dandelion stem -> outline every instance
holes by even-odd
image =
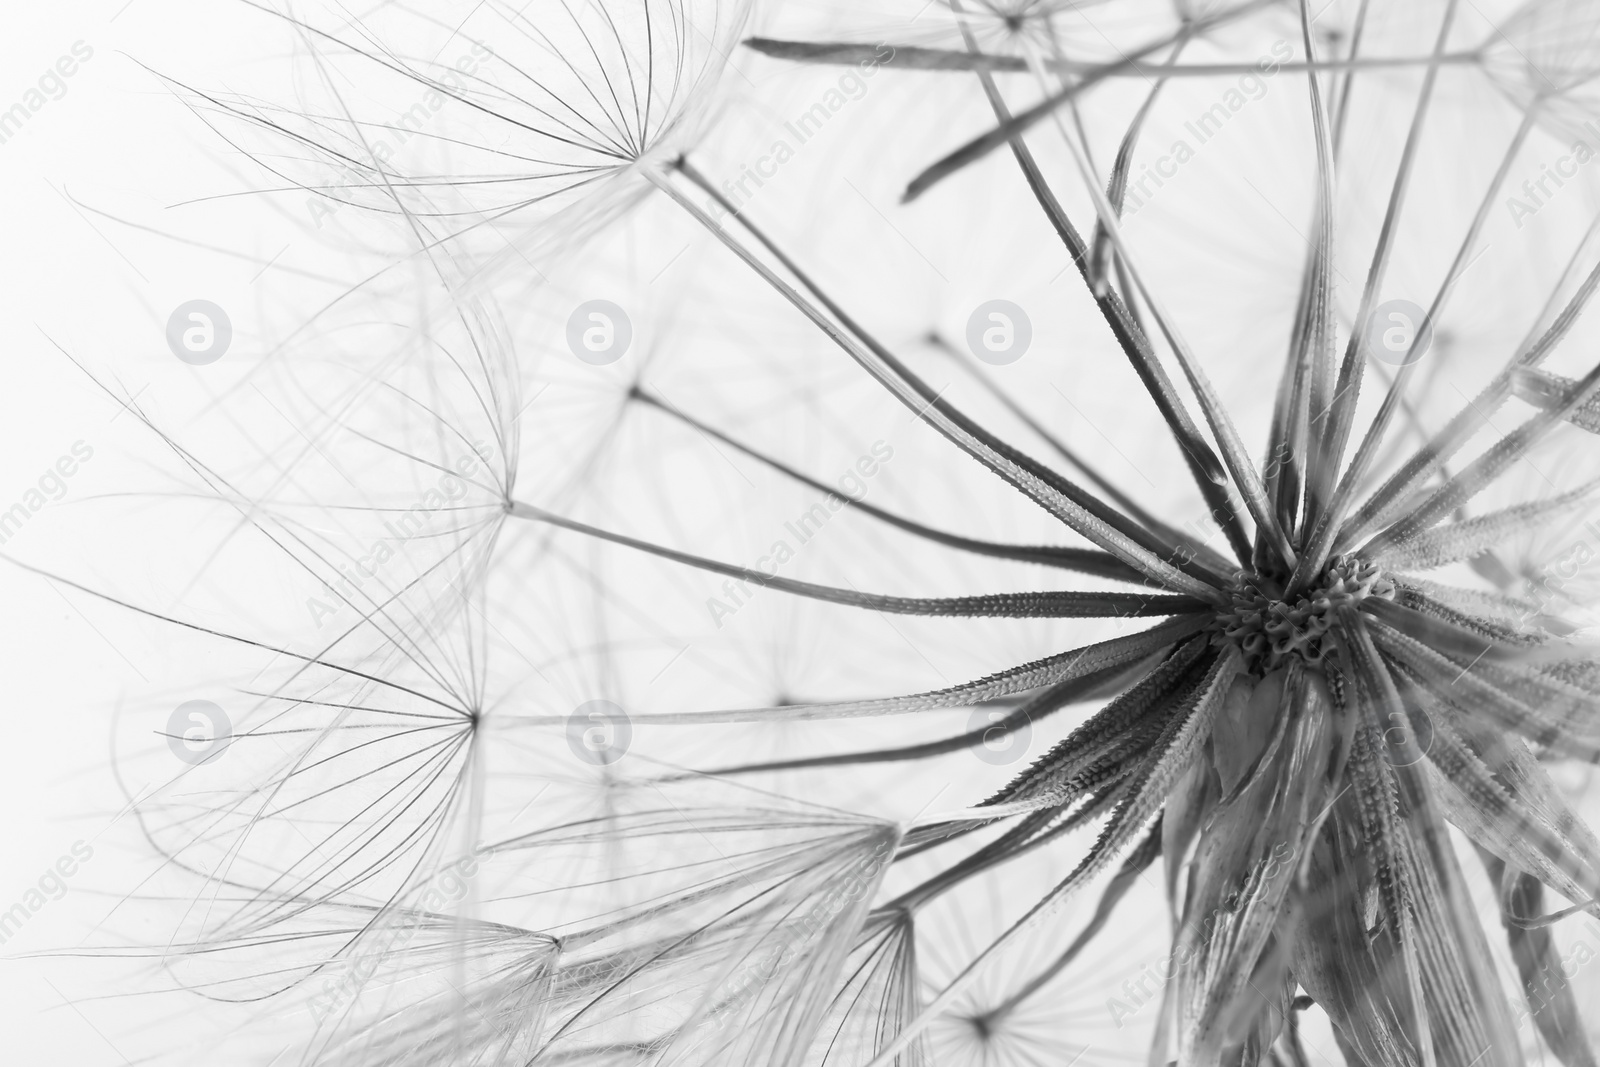
[[[1047,480],[1094,515],[1135,540],[1148,550],[1190,575],[1215,586],[1223,585],[1222,572],[1210,570],[1198,562],[1194,554],[1176,550],[1181,540],[1161,541],[1162,536],[1170,536],[1170,528],[1159,524],[1143,527],[1064,479],[1051,479],[1052,472],[1017,450],[1012,449],[942,400],[932,389],[866,331],[834,301],[758,227],[685,159],[680,159],[678,168],[692,181],[710,195],[790,271],[835,318],[896,374],[979,439]]]
[[[1106,925],[1117,904],[1135,884],[1144,871],[1161,855],[1161,826],[1158,821],[1144,842],[1129,855],[1123,866],[1107,885],[1088,923],[1056,959],[998,1005],[982,1014],[983,1021],[991,1026],[998,1024],[1014,1012],[1016,1008],[1043,989],[1074,961],[1081,952]]]
[[[1293,536],[1300,523],[1300,494],[1308,461],[1309,411],[1326,405],[1332,382],[1334,243],[1335,209],[1333,191],[1336,157],[1325,115],[1319,79],[1314,72],[1307,77],[1317,161],[1316,241],[1308,248],[1288,360],[1277,396],[1267,461],[1266,490],[1273,498],[1278,521],[1288,536]],[[1316,58],[1307,3],[1300,4],[1302,43],[1309,58]]]
[[[882,61],[881,48],[893,48],[893,69],[925,71],[985,71],[1001,73],[1027,72],[1028,65],[1020,56],[979,52],[966,52],[911,45],[873,45],[847,42],[807,41],[751,37],[741,43],[755,51],[772,58],[812,64],[852,66],[864,61]],[[1053,58],[1046,63],[1057,74],[1154,79],[1172,76],[1198,78],[1260,73],[1257,63],[1194,63],[1155,67],[1142,65],[1138,60],[1171,42],[1171,38],[1154,47],[1140,50],[1134,57],[1112,65],[1102,62]],[[1392,56],[1359,58],[1351,57],[1310,62],[1285,62],[1276,67],[1283,72],[1329,72],[1420,67],[1432,61],[1432,56]],[[1446,54],[1440,62],[1469,65],[1481,62],[1481,52],[1474,50]]]
[[[1600,284],[1600,263],[1596,263],[1559,314],[1536,340],[1532,332],[1501,371],[1343,524],[1337,543],[1347,545],[1366,533],[1429,474],[1450,457],[1493,415],[1510,395],[1516,371],[1537,366],[1566,335]],[[1566,267],[1545,308],[1531,330],[1536,331],[1562,289],[1575,272],[1585,249],[1600,232],[1600,215],[1597,215]]]
[[[1415,347],[1423,339],[1424,323],[1416,323],[1404,360],[1389,384],[1383,399],[1349,465],[1341,477],[1330,504],[1319,518],[1307,550],[1308,567],[1319,567],[1326,557],[1353,498],[1368,475],[1389,424],[1397,411],[1407,383],[1420,360],[1411,357]],[[1469,258],[1516,155],[1533,126],[1538,109],[1536,105],[1527,110],[1482,199],[1452,263],[1426,314],[1426,323],[1438,323],[1456,283],[1470,264]],[[1362,332],[1358,320],[1357,335]]]
[[[1172,544],[1183,546],[1205,559],[1206,566],[1215,574],[1227,573],[1231,568],[1227,560],[1183,532],[1168,525],[1140,505],[1103,475],[1087,460],[1073,450],[1056,434],[1043,425],[997,385],[993,379],[979,370],[970,356],[965,356],[941,336],[935,333],[930,340],[934,347],[948,356],[992,396],[1131,517]]]
[[[1366,279],[1351,335],[1340,370],[1335,391],[1324,406],[1313,408],[1311,427],[1317,443],[1311,454],[1305,509],[1307,525],[1315,529],[1331,505],[1330,497],[1354,417],[1365,363],[1363,329],[1385,277],[1403,207],[1439,69],[1438,57],[1442,56],[1458,5],[1457,0],[1448,0],[1434,47],[1435,60],[1426,69]],[[1312,545],[1290,579],[1290,592],[1302,590],[1321,568],[1331,536],[1324,534],[1320,543]],[[1339,516],[1329,521],[1336,528]]]
[[[901,1052],[969,986],[993,956],[1027,932],[1041,919],[1105,868],[1133,835],[1146,826],[1156,815],[1168,789],[1210,731],[1210,724],[1239,664],[1237,653],[1230,651],[1216,658],[1187,713],[1177,716],[1157,742],[1133,790],[1119,806],[1092,849],[1079,865],[982,951],[925,1006],[865,1067],[890,1067]]]
[[[1392,544],[1402,544],[1413,535],[1434,525],[1481,490],[1543,437],[1600,393],[1600,364],[1597,364],[1568,395],[1561,405],[1538,413],[1498,442],[1438,489],[1424,502],[1391,527],[1369,541],[1361,551],[1375,553]]]
[[[711,711],[630,714],[634,724],[699,725],[718,723],[796,721],[910,714],[941,709],[966,707],[1118,668],[1130,667],[1168,646],[1205,630],[1210,620],[1207,615],[1178,615],[1146,630],[1092,644],[1012,667],[972,681],[932,691],[882,698]],[[566,715],[526,715],[508,721],[527,726],[563,725],[569,720]]]
[[[1363,42],[1370,4],[1370,0],[1361,0],[1352,26],[1349,58],[1350,65],[1342,81],[1338,103],[1333,113],[1332,148],[1336,156],[1342,142],[1345,123],[1349,113],[1349,104],[1355,80],[1355,62]]]
[[[1002,718],[961,734],[937,740],[894,748],[737,765],[713,769],[701,773],[716,776],[868,763],[891,762],[927,758],[978,746],[997,735],[1005,736],[1074,702],[1092,699],[1126,676],[1130,669],[1126,666],[1114,666],[1098,672],[1061,682],[1019,705]]]
[[[681,411],[637,385],[629,394],[633,399],[683,422],[815,490],[831,493],[845,501],[845,505],[888,524],[933,542],[977,554],[1045,565],[1130,583],[1139,583],[1145,577],[1112,554],[1096,550],[1046,545],[1013,545],[963,537],[918,523],[861,500],[842,495],[835,489]]]
[[[1012,138],[1011,149],[1030,187],[1064,244],[1117,340],[1173,433],[1213,518],[1223,530],[1241,563],[1249,561],[1250,544],[1228,493],[1222,465],[1189,414],[1130,309],[1110,286],[1096,279],[1088,246],[1068,219],[1021,136]],[[1004,124],[1010,112],[988,72],[977,72],[996,117]],[[962,30],[971,46],[971,34],[962,22]]]
[[[775,576],[764,571],[723,563],[588,525],[515,500],[507,511],[514,517],[546,523],[751,584],[817,600],[896,614],[1017,618],[1110,617],[1159,616],[1199,611],[1205,603],[1189,597],[1115,593],[1041,592],[946,598],[911,598],[871,594]]]
[[[1169,589],[1221,603],[1220,580],[1212,584],[1164,560],[1159,545],[1153,549],[1140,542],[1151,537],[1125,521],[1115,524],[1113,512],[1066,481],[994,439],[903,366],[877,346],[868,352],[671,184],[668,178],[646,167],[647,177],[745,262],[914,413],[984,465],[1076,531]]]
[[[1295,566],[1296,555],[1267,500],[1264,487],[1226,410],[1194,354],[1180,333],[1174,320],[1148,286],[1120,231],[1114,210],[1091,173],[1082,147],[1072,137],[1064,137],[1084,178],[1085,185],[1096,206],[1100,222],[1158,326],[1178,360],[1218,443],[1223,459],[1259,530],[1263,531],[1286,567]]]
[[[1168,80],[1166,73],[1175,68],[1178,58],[1191,39],[1190,35],[1182,35],[1177,41],[1168,60],[1160,69],[1162,73],[1151,87],[1140,107],[1130,122],[1118,147],[1107,188],[1107,195],[1120,219],[1124,210],[1128,179],[1135,150],[1146,120]],[[1092,243],[1091,272],[1095,286],[1106,277],[1106,260],[1111,247],[1103,225],[1097,219]],[[1132,292],[1122,271],[1125,291]],[[1079,127],[1080,137],[1087,147],[1088,140]],[[969,48],[973,42],[968,32]]]
[[[909,203],[940,181],[1017,137],[1033,125],[1096,84],[1117,72],[1130,70],[1142,59],[1170,46],[1183,35],[1204,32],[1242,17],[1269,4],[1272,0],[1250,0],[1235,7],[1189,22],[1180,28],[1125,53],[1121,59],[1098,66],[1073,83],[952,152],[927,168],[910,182],[902,198]]]

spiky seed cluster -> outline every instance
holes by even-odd
[[[1249,670],[1259,676],[1276,669],[1295,656],[1311,667],[1319,665],[1332,648],[1322,640],[1333,623],[1333,611],[1340,606],[1356,606],[1370,596],[1394,600],[1395,587],[1378,566],[1349,555],[1334,558],[1310,593],[1290,604],[1279,598],[1257,576],[1242,577],[1231,593],[1231,606],[1217,615],[1216,644],[1230,643],[1239,649]]]

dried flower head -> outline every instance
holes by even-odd
[[[356,19],[339,7],[314,16],[296,8],[281,12],[251,3],[293,29],[299,53],[292,62],[297,96],[292,103],[235,94],[195,93],[198,105],[231,120],[223,130],[234,139],[240,121],[255,134],[248,142],[254,155],[284,180],[318,198],[309,211],[315,224],[348,206],[403,219],[413,247],[444,249],[468,260],[467,271],[552,244],[563,246],[581,238],[649,188],[637,179],[636,166],[668,159],[694,144],[745,16],[745,0],[639,0],[606,4],[537,0],[519,4],[492,2],[474,6],[464,17],[448,3],[385,5]]]
[[[338,32],[292,20],[327,71],[328,107],[255,118],[348,174],[320,192],[400,216],[432,245],[515,224],[539,240],[593,184],[643,182],[740,275],[689,293],[720,313],[772,300],[772,330],[738,332],[732,347],[755,365],[801,322],[902,409],[895,412],[1053,531],[1043,542],[965,534],[998,495],[944,519],[925,517],[957,476],[940,456],[903,509],[860,488],[895,452],[873,446],[831,483],[760,433],[795,407],[847,414],[848,388],[798,373],[729,418],[702,416],[716,387],[676,392],[656,350],[589,389],[609,405],[593,452],[546,447],[539,460],[577,473],[540,482],[519,464],[525,416],[544,434],[571,409],[529,416],[512,347],[475,302],[436,347],[441,378],[413,364],[318,423],[353,438],[384,490],[491,437],[498,450],[439,539],[409,552],[400,579],[340,595],[352,623],[315,652],[249,641],[293,666],[264,689],[247,742],[265,754],[205,780],[214,810],[178,805],[150,836],[207,889],[164,955],[198,966],[240,958],[257,986],[310,1003],[302,1061],[329,1064],[892,1065],[1071,1062],[1141,1011],[1149,1063],[1201,1067],[1310,1063],[1301,1021],[1319,1012],[1349,1067],[1516,1065],[1541,1046],[1571,1067],[1595,1061],[1550,928],[1569,915],[1600,915],[1600,843],[1550,776],[1555,761],[1600,761],[1600,652],[1556,600],[1535,603],[1490,556],[1591,505],[1594,479],[1482,502],[1558,431],[1585,448],[1600,424],[1600,365],[1552,372],[1600,280],[1594,254],[1574,255],[1524,342],[1496,350],[1488,381],[1436,425],[1414,406],[1417,369],[1467,270],[1546,95],[1526,78],[1539,69],[1566,93],[1589,78],[1573,31],[1592,4],[1531,4],[1500,35],[1529,68],[1456,51],[1457,0],[1406,10],[1432,40],[1424,54],[1367,53],[1365,0],[1333,41],[1315,34],[1312,4],[1144,5],[1145,17],[1115,23],[1112,56],[1081,53],[1068,35],[1125,4],[947,2],[947,46],[760,37],[749,45],[770,58],[966,86],[982,126],[903,187],[913,201],[987,158],[1037,224],[1025,237],[1067,258],[1075,295],[1144,389],[1149,432],[1181,486],[1146,504],[992,377],[967,402],[888,340],[851,286],[851,249],[814,269],[761,202],[735,202],[691,145],[724,32],[740,20],[673,0],[482,6],[442,38],[481,51],[471,72],[421,45],[440,25],[407,6],[383,11],[420,35]],[[1206,284],[1158,259],[1126,214],[1151,121],[1178,81],[1268,74],[1295,91],[1295,134],[1274,147],[1299,162],[1310,214],[1286,296],[1264,404],[1228,403],[1209,375],[1231,353],[1203,352],[1172,291]],[[621,682],[617,651],[631,641],[690,660],[698,629],[662,609],[707,573],[727,591],[724,615],[772,592],[878,618],[960,619],[951,646],[995,639],[1011,657],[1000,671],[909,687],[841,623],[808,698],[783,689],[759,707],[719,705],[720,662],[671,700]],[[724,465],[824,494],[798,521],[811,531],[845,512],[894,538],[872,564],[929,594],[885,593],[787,571],[777,550],[748,567],[682,538],[712,537],[688,490]],[[1387,299],[1446,71],[1482,82],[1484,66],[1521,110],[1504,158],[1454,226],[1427,308]],[[1085,1023],[1062,992],[1129,926],[1170,933],[1170,950],[1130,992],[1105,982],[1109,1015]],[[1346,186],[1352,92],[1372,68],[1385,72],[1383,108],[1403,115],[1375,204],[1361,178]],[[940,768],[942,755],[991,751],[1090,700],[1099,705],[985,796]],[[410,128],[350,103],[373,77],[424,100],[408,145],[380,156],[374,142]],[[608,482],[603,449],[639,424],[676,431],[697,449],[691,463],[640,432],[652,463]],[[957,793],[913,814],[864,814],[865,780],[943,782]],[[1032,657],[982,620],[1090,620],[1100,640],[1062,639]],[[969,560],[1026,565],[1021,589],[949,595],[942,579]],[[1003,306],[971,328],[973,357],[1004,355],[1020,331]],[[280,501],[228,489],[253,528],[302,533]],[[833,749],[807,754],[781,731],[815,721],[840,726]],[[341,561],[309,536],[287,552],[323,580]],[[918,730],[952,708],[974,715],[965,729],[929,737]],[[1227,37],[1242,26],[1280,34],[1263,55]],[[904,544],[939,552],[949,567],[899,567]],[[1047,463],[1000,432],[1020,426],[1060,457]],[[1072,930],[1064,906],[1094,886],[1100,893]],[[623,766],[635,730],[667,738]],[[636,533],[658,495],[668,533]],[[375,522],[394,501],[358,496],[351,506]],[[965,361],[941,334],[906,344]],[[240,978],[207,978],[194,986],[239,997]],[[343,509],[329,489],[295,505]],[[710,361],[697,334],[674,354]],[[1529,1029],[1503,992],[1520,983]],[[1499,922],[1478,914],[1486,885]]]

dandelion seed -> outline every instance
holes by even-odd
[[[1566,135],[1593,142],[1596,138],[1587,125],[1595,116],[1599,100],[1592,82],[1600,71],[1600,16],[1591,5],[1573,0],[1530,0],[1493,31],[1482,47],[1485,71],[1523,110],[1542,110],[1546,119]]]
[[[480,281],[510,260],[575,243],[648,190],[635,174],[639,165],[673,157],[697,137],[744,16],[743,2],[655,0],[602,4],[541,0],[535,4],[483,3],[462,19],[446,5],[384,9],[354,21],[342,12],[326,20],[252,4],[292,26],[309,67],[302,98],[291,108],[250,98],[199,93],[197,104],[256,131],[262,163],[311,195],[308,221],[316,224],[348,207],[397,217],[413,235],[413,250],[444,249],[463,260],[464,277]]]

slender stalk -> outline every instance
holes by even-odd
[[[1157,79],[1134,116],[1118,147],[1107,189],[1108,198],[1115,207],[1120,220],[1124,209],[1128,178],[1134,154],[1144,125],[1168,79],[1164,76]],[[1110,246],[1103,226],[1097,220],[1093,243],[1092,264],[1097,286],[1106,275],[1106,261]],[[1176,43],[1163,70],[1173,69],[1179,56],[1191,40],[1191,36],[1183,35]],[[1124,288],[1128,289],[1125,270],[1119,270],[1119,277],[1124,278]],[[1080,136],[1087,145],[1087,139],[1080,126]]]
[[[1056,567],[1126,582],[1139,583],[1144,576],[1114,556],[1097,550],[1047,545],[1013,545],[964,537],[926,526],[860,500],[842,496],[846,506],[862,512],[880,521],[935,543],[982,555]],[[819,491],[838,494],[833,488],[687,414],[637,386],[630,393],[630,397],[736,449],[799,482]]]
[[[1428,65],[1397,171],[1355,319],[1356,324],[1346,348],[1335,391],[1326,406],[1313,411],[1312,427],[1318,441],[1310,453],[1311,460],[1305,508],[1308,525],[1316,526],[1323,518],[1354,417],[1364,365],[1362,330],[1387,271],[1399,221],[1439,68],[1438,62]],[[1297,567],[1288,586],[1291,594],[1305,588],[1325,562],[1325,549],[1331,539],[1325,535],[1321,544],[1324,554],[1308,551]],[[1449,0],[1435,42],[1434,57],[1442,56],[1459,0]],[[1329,521],[1337,525],[1338,516]]]
[[[1327,557],[1341,521],[1354,495],[1369,472],[1385,433],[1401,402],[1406,384],[1419,360],[1412,360],[1411,353],[1422,334],[1422,324],[1418,324],[1405,358],[1389,384],[1381,404],[1336,489],[1329,507],[1320,517],[1307,550],[1308,567],[1319,567]],[[1516,155],[1533,127],[1539,109],[1537,104],[1527,110],[1481,201],[1448,271],[1426,313],[1426,323],[1438,323],[1457,282],[1470,264],[1469,258]]]
[[[670,183],[667,177],[647,167],[643,173],[658,187],[762,277],[917,416],[1071,528],[1167,588],[1219,603],[1224,599],[1218,584],[1212,584],[1167,562],[1160,553],[1141,545],[1134,532],[1114,526],[1105,516],[1090,510],[1080,490],[1076,499],[1061,490],[1076,488],[1038,467],[1025,465],[1018,454],[991,445],[971,421],[940,399],[937,393],[883,351],[879,345],[876,352],[867,351]]]
[[[1204,631],[1211,620],[1207,614],[1190,614],[1167,619],[1150,628],[1034,660],[974,680],[936,690],[878,698],[704,711],[629,714],[634,724],[682,726],[752,722],[805,721],[913,714],[951,708],[964,708],[1092,675],[1101,676],[1111,668],[1130,668],[1178,642]],[[567,715],[534,715],[502,716],[502,721],[517,727],[543,727],[565,724]]]
[[[1345,122],[1349,112],[1349,103],[1354,84],[1355,63],[1362,43],[1370,4],[1370,0],[1361,0],[1353,25],[1349,55],[1347,58],[1350,64],[1343,79],[1338,102],[1334,112],[1332,139],[1333,149],[1336,156],[1342,141]]]
[[[1145,843],[1134,850],[1108,884],[1090,920],[1069,945],[1048,965],[999,1004],[985,1012],[981,1019],[990,1028],[1002,1022],[1022,1004],[1042,990],[1070,965],[1108,922],[1115,906],[1161,853],[1161,835],[1159,825],[1152,830]]]
[[[1600,393],[1600,363],[1572,389],[1561,405],[1538,413],[1489,449],[1433,493],[1428,499],[1398,522],[1363,546],[1362,553],[1375,553],[1390,545],[1402,543],[1411,536],[1434,525],[1482,489],[1549,432]]]
[[[1078,139],[1071,138],[1057,111],[1053,117],[1062,139],[1074,150],[1074,159],[1094,200],[1099,216],[1094,227],[1097,249],[1104,242],[1116,247],[1118,269],[1131,279],[1149,308],[1150,313],[1176,354],[1213,432],[1222,448],[1222,456],[1256,521],[1256,537],[1266,536],[1288,566],[1294,566],[1293,550],[1266,504],[1266,490],[1250,491],[1254,470],[1219,398],[1215,395],[1203,372],[1176,336],[1176,328],[1146,287],[1138,268],[1129,257],[1111,219],[1122,220],[1122,204],[1110,202],[1110,196],[1101,192],[1101,182],[1089,154],[1088,134],[1078,125]],[[1035,48],[1028,48],[1027,55],[1040,91],[1050,91],[1042,61]],[[1163,83],[1157,82],[1127,136],[1131,139]],[[1002,99],[994,87],[994,79],[984,75],[991,102]],[[1092,284],[1097,291],[1105,283],[1091,260]],[[1190,39],[1186,31],[1179,39],[1173,52],[1173,58]],[[973,36],[962,18],[962,34],[969,46],[973,45]],[[1127,155],[1118,152],[1118,160],[1131,157],[1131,144]],[[1248,563],[1251,557],[1241,557],[1239,563]],[[958,14],[957,0],[949,0]]]
[[[1260,72],[1256,63],[1191,63],[1158,68],[1143,66],[1137,60],[1159,49],[1160,45],[1137,52],[1134,57],[1112,65],[1101,62],[1052,58],[1047,65],[1057,74],[1151,79],[1168,76],[1202,78]],[[895,68],[926,71],[986,71],[1003,73],[1026,72],[1027,64],[1021,57],[979,52],[966,52],[911,45],[892,45]],[[805,41],[752,37],[742,42],[746,47],[773,58],[824,65],[852,65],[881,58],[881,46],[845,42]],[[1349,58],[1279,64],[1278,70],[1294,72],[1326,72],[1401,69],[1423,66],[1432,60],[1431,56]],[[1481,62],[1481,52],[1474,50],[1446,54],[1443,63],[1469,65]]]
[[[1268,5],[1272,0],[1250,0],[1238,6],[1211,16],[1197,20],[1125,54],[1122,59],[1101,65],[1085,73],[1082,78],[961,147],[927,168],[908,185],[903,198],[907,202],[915,199],[940,181],[1017,137],[1033,125],[1099,82],[1119,71],[1131,71],[1138,61],[1171,45],[1182,35],[1218,27]]]
[[[1539,323],[1545,319],[1564,285],[1570,280],[1589,241],[1600,233],[1600,216],[1596,217],[1573,255],[1529,335],[1501,371],[1360,508],[1342,527],[1335,547],[1350,545],[1386,518],[1405,497],[1470,439],[1511,395],[1512,382],[1518,370],[1537,366],[1569,331],[1600,283],[1600,263],[1596,264],[1548,328],[1535,338]]]
[[[1220,575],[1201,566],[1190,554],[1175,550],[1180,542],[1162,541],[1155,526],[1141,526],[1031,459],[1002,443],[979,424],[958,413],[891,352],[883,346],[818,285],[759,227],[740,211],[703,175],[686,159],[679,159],[678,169],[729,213],[753,236],[854,336],[893,371],[942,411],[954,417],[969,433],[1021,463],[1101,520],[1130,537],[1150,551],[1195,577],[1214,585],[1222,585]]]
[[[1011,148],[1033,193],[1058,233],[1116,337],[1177,440],[1212,517],[1223,530],[1242,565],[1249,560],[1250,543],[1229,496],[1221,464],[1189,414],[1129,308],[1109,285],[1096,277],[1087,245],[1072,225],[1048,185],[1021,136],[1013,138]],[[988,72],[980,71],[979,76],[996,117],[1004,124],[1011,114]],[[964,22],[959,23],[969,44],[973,43]]]
[[[1297,558],[1267,500],[1264,487],[1224,406],[1187,343],[1180,334],[1173,319],[1148,286],[1120,231],[1114,210],[1090,172],[1081,147],[1070,136],[1066,141],[1082,173],[1107,235],[1133,280],[1151,315],[1176,355],[1220,448],[1224,462],[1259,530],[1263,530],[1285,566],[1293,567]]]
[[[995,383],[993,379],[979,370],[970,356],[965,356],[936,333],[930,340],[933,345],[948,356],[983,388],[1123,510],[1146,528],[1175,545],[1183,546],[1196,553],[1212,571],[1220,574],[1232,569],[1227,560],[1185,533],[1167,524],[1136,502],[1073,450],[1057,435],[1044,426]]]
[[[822,601],[894,614],[1016,618],[1108,617],[1163,616],[1202,609],[1205,604],[1192,598],[1125,593],[1042,592],[947,598],[910,598],[872,594],[780,577],[768,573],[690,554],[582,523],[515,500],[508,509],[510,516],[546,523],[746,583]]]
[[[1317,158],[1316,242],[1308,251],[1292,338],[1290,358],[1280,384],[1268,457],[1268,488],[1274,498],[1278,520],[1290,537],[1299,527],[1302,475],[1308,465],[1309,410],[1327,402],[1332,375],[1334,247],[1335,219],[1334,183],[1336,155],[1325,114],[1320,82],[1315,72],[1308,74],[1308,88]],[[1309,59],[1316,59],[1307,3],[1300,4],[1302,44]]]
[[[1174,716],[1128,793],[1088,854],[1075,869],[1032,905],[1029,910],[975,956],[865,1067],[888,1067],[925,1027],[944,1012],[1000,950],[1013,943],[1091,879],[1105,869],[1124,845],[1153,818],[1159,807],[1153,786],[1169,786],[1173,767],[1191,749],[1200,731],[1207,729],[1240,662],[1236,653],[1229,651],[1216,658],[1187,710]],[[1165,788],[1160,788],[1160,800],[1165,801]]]
[[[1072,703],[1092,699],[1119,685],[1128,677],[1130,667],[1115,666],[1058,684],[1017,706],[1002,718],[966,732],[937,740],[892,748],[724,766],[684,776],[689,777],[704,775],[717,776],[867,763],[893,762],[926,758],[980,745],[997,732],[1003,736],[1049,715]]]

